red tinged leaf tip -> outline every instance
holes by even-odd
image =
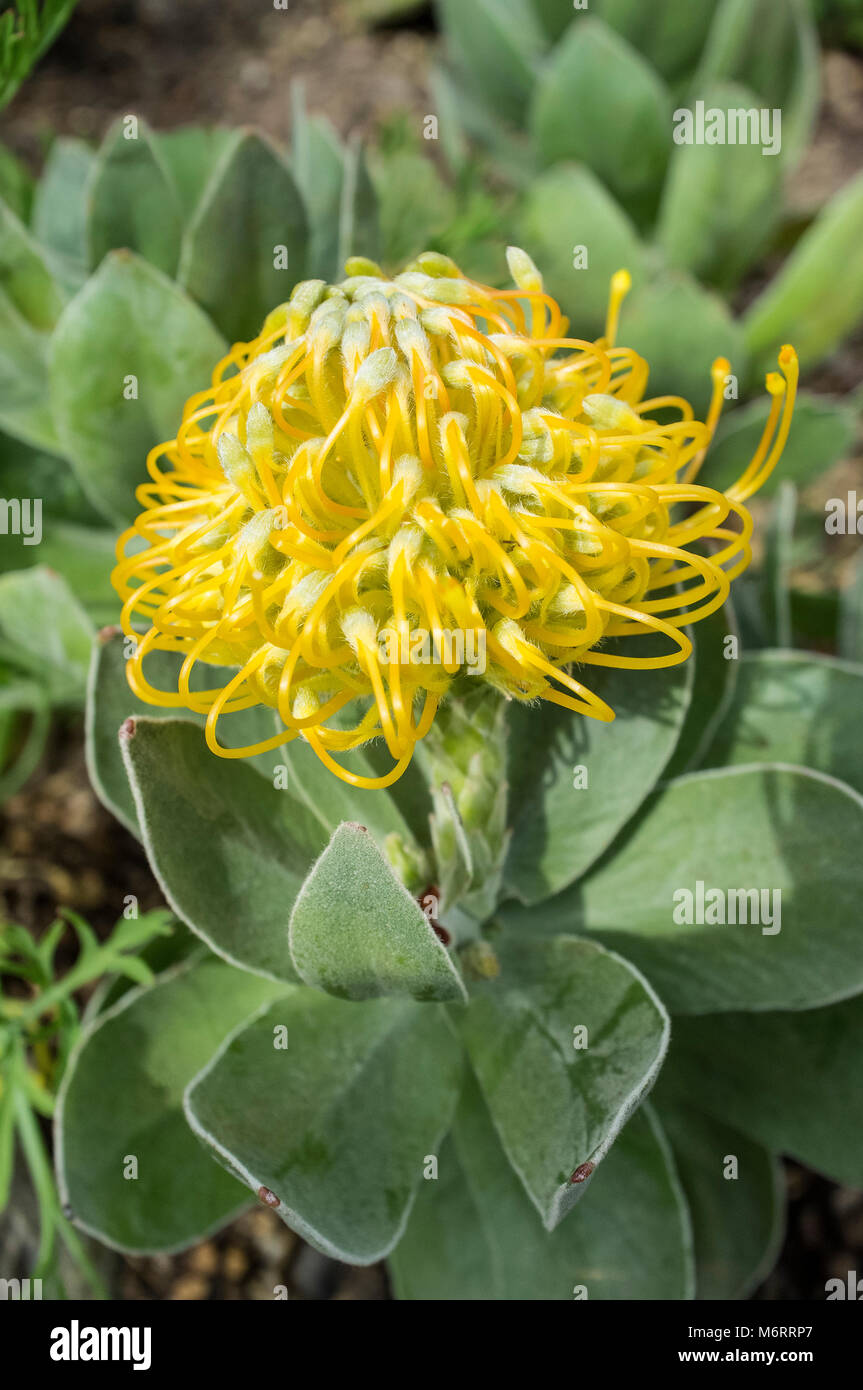
[[[280,1200],[276,1194],[265,1186],[260,1186],[257,1191],[257,1198],[265,1205],[272,1208],[280,1206]]]
[[[122,635],[122,629],[115,625],[108,625],[99,630],[98,637],[100,644],[104,645],[115,637]]]
[[[571,1184],[578,1184],[587,1180],[594,1171],[595,1165],[589,1161],[580,1165],[572,1174],[569,1180]]]
[[[136,720],[132,717],[128,717],[119,728],[119,738],[126,741],[130,740],[135,736],[136,730]]]

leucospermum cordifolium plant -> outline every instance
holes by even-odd
[[[201,945],[94,1018],[69,1063],[56,1114],[56,1152],[61,1193],[81,1228],[126,1251],[179,1249],[259,1199],[324,1252],[360,1264],[387,1257],[400,1298],[677,1298],[742,1294],[773,1259],[781,1221],[776,1153],[787,1151],[852,1182],[860,1177],[854,1050],[863,977],[856,928],[857,873],[839,849],[863,815],[860,792],[836,776],[840,741],[811,736],[813,701],[831,730],[857,697],[858,667],[785,651],[738,661],[727,586],[750,553],[746,499],[779,461],[793,405],[797,358],[786,348],[769,380],[770,427],[725,494],[698,484],[730,364],[716,361],[713,405],[702,424],[684,400],[648,395],[646,361],[616,339],[625,275],[616,279],[602,339],[575,338],[526,255],[510,252],[515,288],[493,291],[432,254],[391,278],[355,259],[339,284],[300,282],[253,339],[239,341],[150,456],[134,528],[120,537],[114,581],[124,599],[123,627],[102,632],[91,666],[87,720],[90,775],[103,800],[142,840],[167,900]],[[484,636],[485,665],[450,659],[423,638],[470,628]],[[750,907],[733,923],[716,909],[733,891]],[[679,912],[702,888],[711,912]]]
[[[98,150],[59,140],[36,190],[4,163],[4,247],[12,247],[0,295],[4,496],[29,495],[35,478],[46,504],[41,545],[20,550],[0,587],[3,676],[49,678],[53,703],[74,703],[94,625],[118,623],[122,605],[108,582],[118,533],[138,518],[139,542],[124,542],[121,565],[143,608],[95,645],[86,713],[93,784],[114,813],[142,839],[169,902],[194,929],[153,985],[100,997],[70,1063],[55,1116],[61,1198],[81,1228],[127,1250],[177,1249],[226,1221],[255,1195],[324,1249],[357,1261],[391,1250],[395,1287],[403,1297],[682,1297],[742,1291],[770,1260],[779,1224],[775,1153],[786,1152],[859,1184],[855,1074],[859,966],[852,936],[856,871],[841,852],[854,832],[863,778],[852,749],[859,668],[792,652],[745,652],[738,662],[729,600],[685,633],[671,588],[640,586],[668,558],[677,581],[719,597],[737,561],[716,556],[737,544],[743,501],[756,478],[771,487],[747,431],[709,448],[697,480],[684,478],[708,440],[680,404],[641,411],[644,367],[625,346],[534,344],[531,285],[483,300],[493,319],[457,301],[459,277],[425,261],[410,271],[459,328],[448,345],[424,331],[441,384],[418,400],[385,298],[416,293],[366,269],[376,358],[359,385],[384,366],[358,438],[377,463],[331,488],[357,419],[348,419],[326,458],[282,428],[276,415],[323,446],[355,393],[336,335],[341,262],[354,252],[394,267],[406,255],[391,196],[366,176],[364,157],[298,111],[290,160],[254,132],[150,132],[143,121],[119,121]],[[505,635],[522,626],[516,674],[486,642],[484,673],[419,662],[394,686],[354,651],[339,620],[368,605],[380,630],[396,585],[369,560],[307,636],[319,664],[328,649],[347,664],[246,672],[246,696],[224,693],[281,615],[271,603],[258,630],[254,591],[279,582],[294,521],[286,511],[263,539],[249,527],[293,465],[305,535],[300,566],[327,558],[362,522],[356,511],[382,497],[380,460],[391,460],[396,509],[436,497],[445,518],[431,599],[472,570],[474,603]],[[237,367],[290,287],[313,277],[325,283],[301,336],[314,348],[237,412]],[[674,893],[706,885],[782,891],[782,928],[673,921]],[[494,610],[554,582],[542,546],[570,565],[586,626],[560,572],[562,606],[519,618]],[[427,700],[441,702],[408,767],[385,789],[366,789],[401,762],[382,736],[351,748],[387,707],[396,751],[410,741]],[[495,419],[503,436],[522,425],[501,511],[482,486]],[[528,691],[539,657],[584,687],[585,697],[548,672],[548,688],[616,712],[611,724],[554,704]],[[158,616],[132,573],[161,544],[182,563]],[[554,379],[563,359],[610,425],[577,410],[578,392],[534,398],[530,362]],[[490,513],[489,546],[451,492],[466,467]],[[186,505],[206,529],[198,563],[186,551],[178,512],[160,532],[155,512]],[[187,629],[150,639],[140,675],[176,708],[142,701],[129,688],[149,629],[175,622]],[[217,429],[208,392],[183,421],[184,401],[207,388],[214,365],[238,342],[215,391],[227,413]],[[343,781],[304,737],[243,757],[217,756],[282,739],[292,720],[354,779]],[[768,570],[768,631],[780,633],[784,542]],[[210,613],[227,600],[231,651],[204,649]],[[649,657],[646,671],[580,661],[568,671],[568,653]],[[389,551],[391,518],[379,518],[356,546]],[[416,564],[404,580],[405,612],[414,629],[435,613],[414,610]],[[352,699],[325,719],[319,698],[328,679]],[[611,604],[637,613],[640,635],[620,633]],[[531,530],[522,546],[494,528],[507,519]],[[590,436],[625,440],[597,462]],[[690,639],[696,651],[676,666],[657,665]],[[781,370],[764,416],[786,403]],[[636,580],[613,572],[630,546]],[[799,439],[799,409],[776,478]],[[700,478],[729,475],[699,501]],[[148,484],[144,458],[165,441]],[[725,1157],[736,1158],[737,1179],[725,1178]]]

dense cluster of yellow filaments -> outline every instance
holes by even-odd
[[[720,412],[729,363],[714,363],[712,405],[703,424],[680,397],[644,398],[649,364],[629,348],[614,346],[619,309],[630,278],[622,271],[613,280],[606,335],[596,343],[567,336],[568,325],[527,255],[513,248],[508,257],[516,289],[501,291],[467,280],[449,259],[429,253],[392,280],[369,262],[352,261],[340,286],[305,281],[266,321],[256,341],[237,344],[215,371],[211,388],[189,399],[176,439],[153,450],[147,464],[151,480],[137,490],[143,512],[120,540],[114,583],[124,601],[123,627],[137,642],[127,673],[133,691],[148,703],[205,711],[207,743],[224,757],[250,756],[302,735],[335,773],[361,786],[387,785],[401,774],[464,663],[459,645],[429,647],[422,634],[472,634],[486,656],[482,678],[511,698],[547,700],[604,721],[614,714],[571,670],[588,664],[654,667],[682,662],[692,649],[684,627],[716,611],[750,557],[751,519],[743,504],[771,472],[787,438],[798,370],[793,349],[782,349],[779,372],[767,377],[773,404],[761,444],[737,484],[723,495],[694,481]],[[215,729],[222,715],[258,704],[277,709],[283,727],[266,741],[241,749],[221,747]],[[383,737],[395,764],[384,778],[362,778],[339,767],[338,753]],[[154,649],[183,655],[175,691],[154,689],[142,669]],[[604,638],[661,633],[668,651],[647,656],[608,651]],[[198,661],[234,669],[220,688],[193,691],[192,672]]]

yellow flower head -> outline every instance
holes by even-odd
[[[113,581],[124,601],[123,630],[139,639],[127,669],[130,686],[146,702],[207,712],[206,741],[220,756],[249,756],[302,735],[335,773],[360,786],[386,786],[402,773],[456,677],[473,673],[509,697],[546,700],[607,722],[614,714],[570,669],[594,665],[658,667],[684,661],[692,649],[683,627],[716,611],[750,558],[751,519],[743,504],[775,467],[787,437],[797,378],[796,356],[787,346],[767,381],[773,404],[760,446],[738,482],[723,495],[694,481],[719,415],[729,363],[717,360],[706,424],[678,397],[645,398],[649,364],[629,348],[614,346],[618,313],[630,279],[622,270],[613,279],[606,335],[596,343],[567,336],[568,325],[527,255],[512,247],[507,257],[516,288],[502,291],[472,282],[446,257],[427,253],[391,280],[369,261],[349,261],[341,285],[304,281],[267,319],[257,340],[237,344],[215,370],[212,386],[188,401],[176,439],[153,450],[146,463],[152,480],[137,489],[142,513],[120,541]],[[219,746],[216,726],[222,715],[258,704],[277,709],[283,728],[263,743],[237,750]],[[332,756],[382,736],[395,764],[385,778],[359,778]],[[145,657],[155,649],[183,654],[176,692],[154,689],[144,676]],[[604,638],[661,633],[669,650],[660,656],[609,652]],[[222,688],[192,691],[192,672],[199,660],[235,670]]]

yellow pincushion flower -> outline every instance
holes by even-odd
[[[470,281],[446,258],[429,252],[391,280],[369,261],[350,261],[340,286],[304,281],[267,319],[257,340],[237,344],[215,370],[211,387],[188,400],[176,439],[153,450],[146,463],[152,480],[137,489],[143,512],[120,540],[113,582],[124,601],[123,627],[138,643],[127,668],[130,686],[147,703],[205,711],[207,744],[225,758],[252,755],[302,735],[335,773],[358,786],[385,786],[401,775],[457,675],[468,670],[464,652],[483,652],[483,679],[510,698],[549,701],[607,722],[614,714],[570,669],[596,665],[659,667],[686,660],[692,646],[683,628],[717,610],[750,557],[751,519],[743,504],[768,476],[785,446],[796,387],[797,357],[785,347],[767,381],[773,405],[759,448],[738,482],[723,495],[694,481],[718,420],[729,363],[716,360],[708,420],[699,423],[687,401],[669,396],[645,399],[648,362],[615,340],[620,304],[630,284],[626,271],[614,276],[605,338],[593,343],[568,336],[568,324],[527,255],[511,247],[507,258],[517,289],[501,291]],[[241,749],[220,747],[216,727],[221,716],[259,703],[277,709],[283,728],[264,742]],[[382,736],[393,758],[392,772],[375,780],[340,768],[336,755]],[[148,654],[156,650],[183,654],[176,692],[154,689],[143,672]],[[669,646],[664,655],[622,655],[604,650],[604,638],[661,633]],[[236,670],[221,689],[191,691],[192,672],[199,660]]]

